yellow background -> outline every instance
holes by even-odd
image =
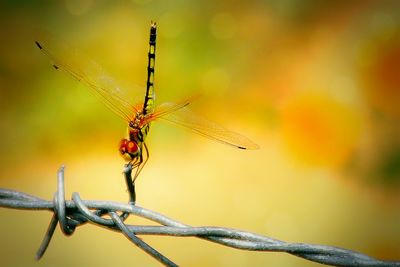
[[[127,196],[121,171],[124,163],[117,150],[119,140],[126,135],[126,124],[106,108],[79,83],[60,72],[55,71],[33,42],[38,31],[51,32],[77,47],[100,64],[116,79],[145,86],[149,26],[152,19],[158,22],[155,82],[158,103],[198,94],[203,95],[191,105],[194,111],[254,140],[262,148],[254,151],[237,150],[203,138],[182,129],[161,122],[152,124],[148,140],[150,159],[137,181],[138,204],[194,226],[211,225],[243,229],[287,241],[326,244],[355,250],[383,259],[400,259],[400,36],[400,6],[398,1],[161,1],[154,0],[113,1],[3,1],[0,5],[0,186],[25,192],[50,200],[56,188],[56,171],[61,164],[66,164],[66,196],[76,191],[85,199],[100,199],[127,202]],[[34,255],[51,217],[51,213],[0,209],[0,266],[158,266],[157,262],[138,249],[121,235],[90,225],[79,228],[72,237],[65,237],[58,228],[43,260],[35,264]],[[145,236],[144,240],[182,266],[319,266],[287,254],[252,252],[231,249],[193,238],[152,237]],[[129,218],[131,224],[144,222],[135,218]]]

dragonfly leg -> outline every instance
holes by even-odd
[[[140,164],[140,156],[137,156],[133,158],[128,164],[129,164],[132,166],[132,170],[133,169],[137,168]]]
[[[149,152],[146,143],[143,142],[143,143],[145,154],[141,153],[138,162],[136,171],[133,181],[133,184],[135,180],[147,162],[149,157]],[[143,151],[142,149],[141,147],[141,151]]]
[[[142,164],[143,160],[143,155],[141,152],[139,156],[138,156],[136,164],[135,163],[134,168],[136,168],[136,170],[133,178],[132,183],[134,183],[136,179],[139,174],[140,170],[140,165]],[[142,147],[141,148],[142,150]]]

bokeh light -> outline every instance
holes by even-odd
[[[300,161],[306,163],[313,165],[339,166],[347,161],[357,145],[360,134],[360,119],[358,114],[351,107],[335,101],[330,98],[313,95],[305,95],[292,100],[286,104],[281,113],[282,133],[285,143],[292,154],[297,156]]]

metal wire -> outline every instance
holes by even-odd
[[[0,189],[0,207],[16,209],[33,210],[48,210],[54,213],[35,258],[40,259],[44,254],[49,244],[58,222],[62,231],[66,235],[72,235],[77,227],[88,222],[100,226],[123,233],[129,240],[161,263],[166,266],[179,266],[143,241],[136,235],[161,235],[191,237],[196,237],[230,247],[245,250],[277,252],[285,252],[312,261],[327,265],[340,266],[372,266],[376,267],[385,266],[400,266],[400,261],[382,261],[357,252],[337,247],[300,243],[290,243],[253,233],[239,230],[221,227],[194,227],[184,224],[153,211],[135,205],[106,201],[98,201],[82,200],[77,192],[72,194],[72,200],[65,200],[64,179],[64,166],[59,169],[57,177],[58,187],[52,202],[25,193],[7,189]],[[160,226],[136,225],[128,225],[123,222],[130,215],[139,216],[160,224]],[[130,168],[124,168],[125,176],[130,174]]]

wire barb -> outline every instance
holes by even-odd
[[[0,207],[16,209],[35,210],[47,210],[54,213],[42,242],[36,254],[38,260],[43,256],[50,242],[58,222],[63,233],[68,236],[74,234],[75,228],[88,222],[122,233],[133,243],[165,266],[178,266],[141,239],[136,235],[162,235],[188,237],[196,237],[233,248],[256,251],[285,252],[312,261],[327,265],[360,267],[365,266],[400,267],[400,261],[382,261],[357,252],[337,247],[300,243],[289,243],[272,238],[249,232],[221,227],[194,227],[184,224],[158,213],[132,204],[132,194],[130,198],[130,204],[126,204],[108,201],[98,201],[82,200],[77,192],[72,194],[72,200],[65,200],[64,179],[64,166],[59,169],[57,176],[57,191],[54,195],[53,201],[48,201],[25,193],[7,189],[0,189]],[[123,222],[130,215],[135,215],[160,224],[160,226],[138,225],[128,225]],[[124,172],[127,182],[130,177],[129,167],[126,166]]]

